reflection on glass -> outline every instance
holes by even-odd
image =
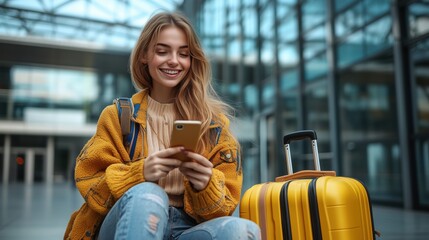
[[[344,8],[350,5],[351,3],[357,1],[355,0],[335,0],[334,5],[335,3],[335,9],[337,12],[342,10]]]
[[[243,26],[243,29],[245,37],[247,37],[256,38],[257,34],[257,27],[256,29],[257,24],[257,20],[256,9],[253,7],[250,7],[243,9],[243,19],[245,19],[246,20],[242,22]]]
[[[340,68],[345,67],[363,58],[364,54],[363,35],[362,31],[359,31],[350,36],[343,42],[337,46],[337,59],[338,63],[337,63]]]
[[[409,20],[408,18],[409,26],[409,31],[410,37],[417,37],[421,35],[425,34],[429,32],[429,5],[426,3],[414,3],[409,6]]]
[[[282,72],[280,79],[280,89],[282,105],[283,107],[282,112],[283,130],[282,128],[283,134],[289,133],[296,130],[298,125],[297,122],[298,116],[297,111],[298,113],[298,94],[299,96],[298,89],[298,70],[295,66],[295,68],[286,70],[287,71]]]
[[[349,66],[351,64],[374,55],[392,46],[393,44],[393,39],[391,29],[391,18],[387,16],[380,19],[372,24],[361,30],[354,33],[348,37],[341,43],[337,47],[337,56],[338,66],[341,68]]]
[[[228,45],[228,58],[234,62],[238,62],[240,60],[241,56],[241,43],[239,40],[233,39],[235,40],[230,41]]]
[[[411,52],[411,56],[413,64],[413,75],[416,88],[414,98],[416,113],[415,127],[414,140],[416,144],[416,153],[418,174],[419,190],[419,200],[421,205],[428,207],[429,205],[429,49],[429,39],[426,39],[413,48]]]
[[[364,0],[365,22],[368,22],[377,17],[390,11],[390,8],[391,0]]]
[[[265,41],[263,44],[261,51],[261,59],[263,63],[271,65],[273,64],[275,60],[274,51],[274,45],[272,41]],[[266,71],[266,72],[272,74],[268,71]]]
[[[314,29],[313,29],[304,36],[304,57],[307,59],[322,51],[326,49],[326,40],[325,27],[326,26],[322,25],[318,27]]]
[[[274,85],[273,80],[271,77],[268,81],[264,82],[262,92],[262,97],[263,105],[264,107],[268,107],[273,106],[275,98],[274,93]]]
[[[58,69],[18,66],[17,66],[12,69],[12,87],[13,89],[12,96],[15,102],[20,102],[32,104],[34,103],[57,104],[65,104],[78,106],[88,101],[92,101],[96,99],[98,92],[97,80],[95,72],[89,71],[84,71],[65,69]]]
[[[244,44],[244,62],[245,64],[256,65],[257,61],[257,50],[255,46],[256,45],[255,40],[251,39],[248,40],[246,39],[243,44]]]
[[[304,108],[307,111],[304,111],[305,117],[305,127],[308,129],[314,129],[317,133],[318,138],[318,142],[319,156],[321,165],[321,169],[329,170],[332,169],[332,159],[330,146],[329,125],[328,91],[326,79],[318,79],[316,83],[306,84],[305,89],[305,95]],[[311,153],[311,150],[307,150],[308,153]]]
[[[286,15],[280,15],[279,18],[279,25],[277,30],[278,32],[279,42],[283,43],[289,41],[294,41],[297,39],[298,35],[298,28],[297,21],[296,10],[293,8],[288,7]]]
[[[339,114],[341,130],[342,152],[342,170],[345,175],[355,177],[370,186],[370,193],[379,199],[388,198],[399,201],[401,197],[401,189],[400,178],[401,174],[398,148],[397,117],[395,91],[393,61],[389,53],[378,60],[359,64],[346,71],[341,72],[339,76]]]
[[[418,144],[417,149],[419,158],[417,162],[418,166],[418,174],[419,190],[419,199],[420,203],[424,206],[429,206],[429,141],[427,138],[426,140],[417,142]]]
[[[363,5],[361,4],[355,4],[349,9],[340,15],[337,16],[335,21],[335,25],[336,37],[339,38],[345,35],[350,33],[354,30],[363,25],[364,23]],[[348,2],[342,0],[340,2]]]
[[[388,0],[362,0],[356,1],[350,5],[349,4],[350,8],[338,15],[335,22],[336,24],[336,37],[340,38],[354,31],[363,26],[374,19],[384,14],[389,13],[390,1]],[[389,28],[389,25],[385,25],[384,28]],[[349,2],[341,0],[341,2]],[[339,1],[336,2],[339,3]]]
[[[203,5],[203,9],[200,18],[202,21],[200,22],[201,26],[200,25],[199,29],[201,33],[201,36],[207,36],[206,38],[210,38],[209,36],[224,36],[225,27],[224,29],[226,17],[224,9],[225,7],[224,5],[225,1],[207,0],[205,4]]]
[[[429,60],[428,62],[429,56],[429,39],[417,45],[412,51],[412,55],[414,64],[414,74],[416,85],[416,92],[415,101],[417,105],[417,124],[416,133],[418,134],[429,133]]]
[[[297,46],[294,44],[291,44],[287,45],[281,45],[279,48],[279,54],[278,56],[280,65],[283,67],[288,67],[286,66],[294,65],[298,63],[298,53]]]
[[[325,1],[315,0],[308,0],[303,4],[302,8],[303,16],[303,27],[304,31],[308,30],[316,25],[321,23],[325,21],[326,19],[326,5]]]
[[[392,20],[389,15],[382,18],[368,26],[365,30],[365,54],[370,55],[393,45],[394,40],[392,34]]]
[[[261,36],[263,36],[265,40],[272,39],[273,39],[275,30],[274,29],[274,21],[273,23],[274,9],[272,3],[269,3],[265,9],[263,10],[262,15],[260,19],[261,20],[260,31]]]
[[[327,61],[326,53],[322,51],[322,53],[318,55],[310,60],[306,61],[304,64],[305,73],[305,77],[306,81],[312,80],[316,78],[321,76],[326,75],[329,69]]]

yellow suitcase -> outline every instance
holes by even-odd
[[[368,193],[363,184],[352,178],[335,176],[335,171],[320,171],[320,167],[317,146],[317,136],[314,130],[305,130],[292,133],[284,136],[284,141],[287,165],[289,175],[276,178],[276,182],[269,182],[254,185],[244,193],[240,206],[240,217],[251,220],[258,224],[261,228],[262,239],[273,240],[281,239],[330,240],[364,240],[375,239],[375,234],[372,213],[372,209]],[[304,139],[311,138],[313,150],[313,156],[316,170],[306,170],[293,173],[291,161],[289,145],[291,141]]]

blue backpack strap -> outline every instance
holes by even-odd
[[[134,105],[131,99],[132,98],[120,97],[113,100],[118,110],[118,112],[121,128],[123,139],[124,144],[129,154],[130,159],[132,161],[135,150],[136,143],[139,131],[139,124],[131,120],[136,117],[140,106],[140,104]]]

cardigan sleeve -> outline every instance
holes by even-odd
[[[238,204],[240,199],[242,186],[242,173],[240,161],[239,146],[236,140],[232,136],[228,128],[229,122],[224,123],[217,145],[208,153],[208,158],[214,165],[212,176],[206,188],[200,191],[194,190],[189,182],[185,179],[185,186],[184,203],[186,212],[199,222],[204,221],[218,217],[232,215]]]
[[[128,153],[123,144],[118,115],[114,105],[110,105],[103,110],[98,121],[96,133],[86,144],[77,158],[75,172],[76,185],[81,194],[90,207],[101,215],[105,215],[113,205],[115,201],[121,197],[125,191],[136,184],[144,181],[143,172],[143,160],[130,161]]]

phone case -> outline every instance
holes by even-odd
[[[171,136],[170,147],[182,146],[189,151],[195,151],[199,138],[201,126],[201,122],[192,120],[176,120],[174,123],[172,132]],[[172,157],[184,161],[190,161],[183,153],[180,153],[172,156]]]

